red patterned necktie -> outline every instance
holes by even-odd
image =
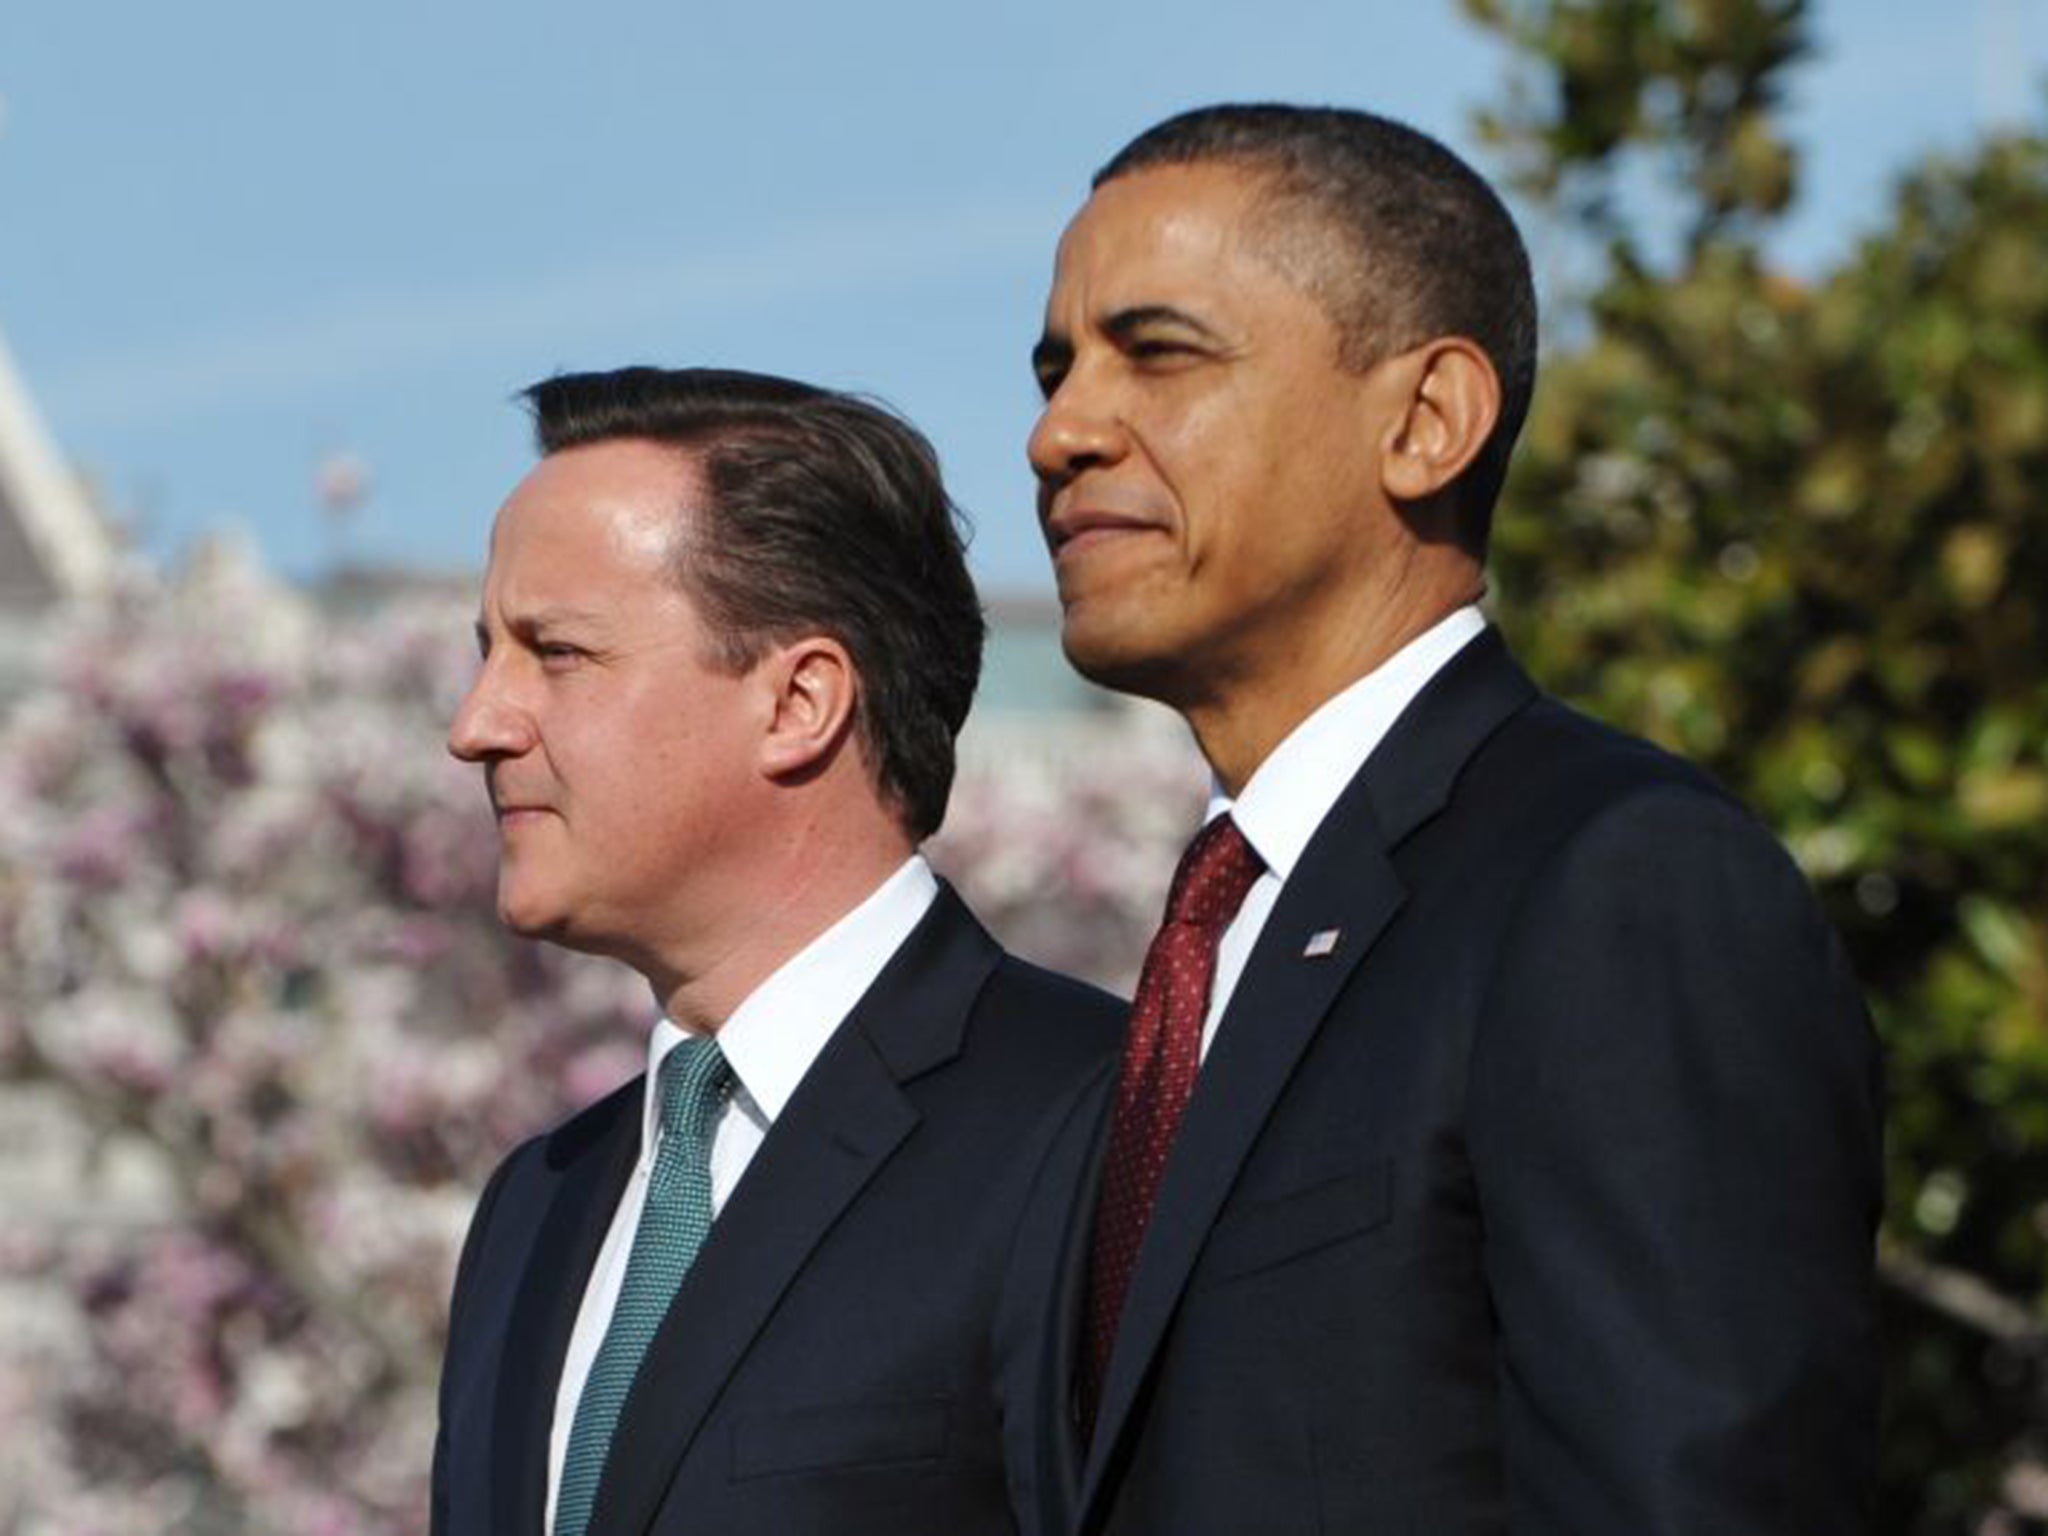
[[[1091,1252],[1083,1400],[1088,1423],[1092,1421],[1140,1245],[1154,1204],[1166,1160],[1196,1077],[1220,939],[1264,866],[1227,813],[1214,819],[1190,844],[1176,871],[1163,922],[1148,949],[1134,999],[1121,1066]]]

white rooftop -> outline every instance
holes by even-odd
[[[101,589],[113,575],[116,553],[109,532],[88,502],[75,477],[61,460],[0,338],[0,610],[38,610],[64,598],[88,595]]]

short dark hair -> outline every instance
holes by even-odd
[[[978,681],[985,631],[983,613],[965,562],[965,531],[928,440],[900,416],[868,400],[783,378],[733,370],[633,368],[555,376],[524,390],[542,454],[612,439],[649,439],[691,451],[701,468],[706,504],[679,508],[678,579],[717,638],[719,662],[739,672],[755,663],[770,644],[807,632],[827,634],[846,646],[860,678],[854,729],[880,789],[918,840],[942,822],[954,774],[954,746]]]
[[[1501,419],[1457,489],[1461,541],[1482,557],[1510,452],[1527,414],[1536,374],[1537,311],[1528,255],[1511,215],[1485,180],[1443,144],[1403,124],[1362,110],[1233,103],[1195,109],[1165,120],[1132,140],[1095,175],[1093,187],[1149,168],[1204,163],[1233,163],[1269,177],[1281,214],[1307,214],[1340,239],[1336,250],[1320,241],[1308,262],[1286,264],[1338,326],[1343,365],[1360,370],[1436,336],[1465,335],[1483,347],[1501,380]]]

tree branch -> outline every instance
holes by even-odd
[[[2001,1292],[1973,1273],[1932,1262],[1888,1241],[1880,1244],[1878,1257],[1880,1278],[1887,1284],[1943,1316],[1982,1335],[2012,1354],[2048,1361],[2048,1325],[2032,1307]]]

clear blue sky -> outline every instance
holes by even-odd
[[[996,591],[1046,591],[1021,446],[1035,409],[1027,364],[1055,239],[1094,166],[1133,132],[1174,109],[1213,99],[1271,97],[1362,104],[1410,120],[1471,153],[1470,109],[1499,92],[1505,60],[1443,0],[1134,0],[1013,4],[530,4],[190,0],[182,6],[10,0],[0,10],[0,327],[58,440],[154,553],[171,556],[208,528],[242,527],[274,566],[303,576],[341,557],[463,571],[479,566],[490,513],[529,461],[516,388],[554,370],[641,361],[753,366],[883,395],[930,432],[977,527],[977,572]],[[1820,60],[1802,75],[1794,123],[1806,154],[1806,195],[1782,246],[1795,267],[1824,264],[1878,217],[1895,170],[1926,148],[1960,148],[1987,127],[2041,117],[2048,11],[2042,0],[1819,0]],[[344,451],[372,466],[373,493],[343,530],[328,527],[315,492],[316,466]]]

